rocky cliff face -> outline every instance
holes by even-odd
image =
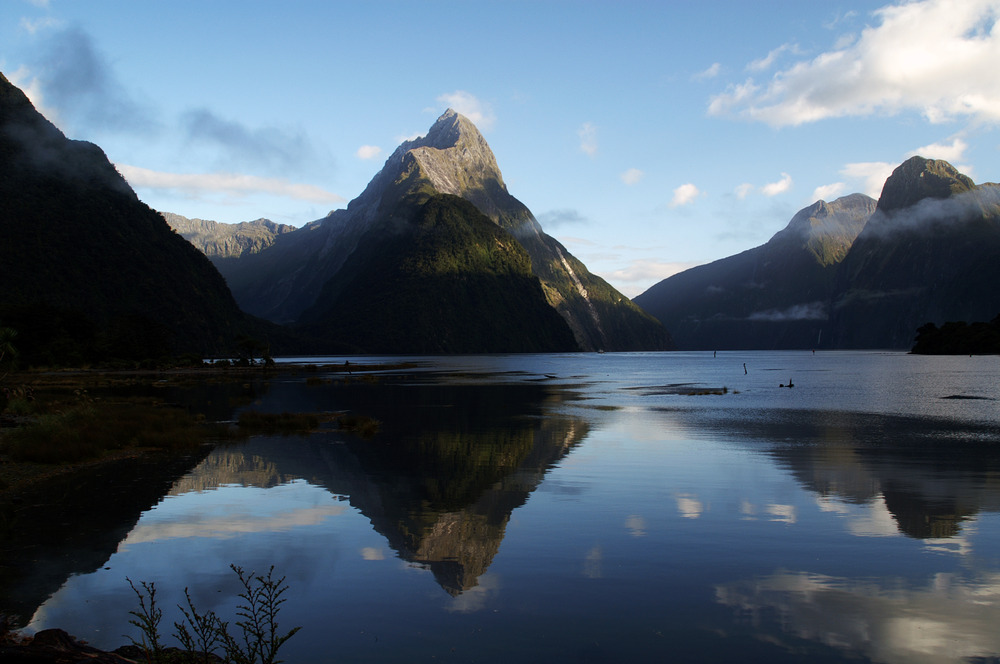
[[[248,222],[229,224],[209,220],[193,219],[167,212],[161,212],[168,225],[202,252],[214,263],[218,264],[220,260],[236,258],[257,253],[273,244],[277,236],[296,230],[295,226],[280,224],[263,218]]]
[[[947,199],[954,195],[974,190],[976,186],[969,177],[961,173],[946,161],[928,159],[918,156],[914,156],[896,168],[885,184],[878,203],[878,209],[884,213],[906,209],[926,199]]]
[[[669,348],[670,337],[661,325],[588,270],[554,239],[546,235],[530,211],[508,192],[494,156],[483,137],[468,119],[449,109],[433,125],[426,136],[400,144],[366,188],[349,206],[292,233],[279,236],[271,247],[222,268],[238,301],[249,312],[284,324],[308,318],[313,333],[321,333],[315,326],[322,310],[331,310],[333,293],[344,293],[356,272],[364,268],[357,260],[363,254],[378,255],[379,242],[401,238],[415,217],[414,209],[432,197],[453,196],[466,200],[503,234],[511,236],[518,251],[525,251],[530,260],[530,272],[540,283],[545,302],[557,311],[573,333],[576,346],[585,349],[629,350]],[[478,229],[471,236],[480,237],[484,231]]]
[[[776,234],[765,244],[737,255],[689,270],[664,280],[636,298],[636,302],[662,321],[670,329],[679,349],[753,349],[812,348],[822,344],[836,281],[837,268],[876,207],[875,200],[858,193],[830,202],[819,201],[797,213],[783,230]]]

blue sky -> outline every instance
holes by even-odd
[[[158,210],[226,222],[267,218],[296,225],[317,219],[358,195],[399,142],[423,133],[450,106],[474,120],[495,153],[509,190],[535,213],[546,231],[629,297],[683,268],[729,256],[765,242],[805,205],[858,191],[876,196],[890,170],[912,154],[947,159],[978,182],[1000,180],[1000,0],[697,2],[459,0],[382,2],[3,0],[0,4],[0,70],[70,137],[99,143],[146,203]]]

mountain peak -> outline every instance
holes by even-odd
[[[878,203],[878,209],[887,212],[907,208],[926,198],[943,199],[975,188],[974,182],[946,161],[929,159],[915,155],[897,167],[886,181]]]
[[[399,151],[405,152],[418,148],[424,147],[445,150],[465,144],[471,144],[484,146],[488,149],[486,142],[473,122],[450,107],[444,113],[440,115],[425,135],[412,140],[406,141],[399,146]]]
[[[438,192],[460,196],[470,200],[489,216],[496,221],[496,203],[485,200],[495,197],[497,189],[506,193],[506,187],[494,155],[485,139],[471,120],[449,108],[436,121],[425,136],[403,143],[387,161],[387,165],[397,164],[394,170],[407,170],[406,157],[411,157],[418,163],[420,173]]]

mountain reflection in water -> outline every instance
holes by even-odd
[[[171,496],[229,485],[272,487],[300,478],[346,500],[366,517],[402,559],[428,567],[446,591],[454,596],[477,585],[499,548],[511,511],[523,504],[551,467],[585,437],[589,428],[581,418],[546,413],[560,396],[541,385],[421,385],[372,383],[332,384],[304,388],[290,384],[275,386],[260,404],[279,411],[292,402],[305,411],[336,403],[338,409],[373,416],[381,422],[381,431],[369,439],[339,434],[335,442],[321,435],[294,441],[284,438],[258,437],[239,447],[218,449],[172,488]]]
[[[237,591],[227,577],[230,561],[256,570],[274,563],[291,585],[282,625],[304,626],[281,654],[289,662],[534,661],[607,661],[928,662],[995,661],[1000,655],[996,626],[1000,616],[1000,366],[977,358],[925,358],[896,353],[608,354],[602,355],[435,358],[446,370],[388,371],[376,376],[283,376],[242,385],[175,390],[168,399],[185,405],[207,397],[220,418],[235,419],[241,411],[346,412],[379,420],[380,430],[368,439],[328,426],[308,436],[255,436],[241,444],[216,448],[192,469],[180,469],[162,499],[138,516],[132,510],[98,521],[86,565],[70,553],[83,547],[75,535],[62,552],[19,540],[14,565],[23,566],[23,580],[45,577],[30,627],[60,626],[99,646],[119,646],[134,599],[123,578],[155,580],[165,608],[183,601],[182,588],[190,585],[198,608],[226,612]],[[53,593],[57,569],[65,583]],[[792,376],[795,390],[777,388]]]

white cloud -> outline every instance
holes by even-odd
[[[736,196],[741,200],[743,200],[752,192],[754,188],[752,184],[744,183],[736,187],[735,192]]]
[[[644,175],[642,170],[635,168],[630,168],[621,174],[620,177],[623,183],[630,186],[638,183]]]
[[[487,131],[493,128],[496,118],[490,105],[483,102],[469,92],[457,90],[450,93],[442,94],[437,97],[438,102],[446,105],[467,118],[475,124],[480,131]]]
[[[717,77],[721,71],[721,65],[719,62],[715,62],[706,69],[693,75],[692,78],[695,80],[711,79]]]
[[[585,122],[577,132],[580,139],[580,150],[592,157],[597,153],[597,127],[589,122]]]
[[[760,86],[751,78],[710,99],[709,113],[719,115],[732,114],[776,126],[797,125],[827,118],[918,111],[932,123],[962,116],[1000,123],[1000,77],[984,74],[995,70],[1000,58],[1000,32],[995,21],[1000,12],[1000,0],[926,0],[886,6],[876,11],[877,25],[866,27],[858,39],[843,48],[831,50],[778,72]]]
[[[896,165],[885,162],[858,162],[846,164],[840,173],[846,177],[863,182],[863,193],[873,198],[879,198],[886,179],[890,176]]]
[[[312,185],[296,184],[280,178],[264,178],[256,176],[226,173],[198,174],[172,173],[160,172],[125,164],[115,164],[117,169],[133,188],[141,188],[176,190],[192,195],[204,192],[243,196],[259,193],[266,193],[306,201],[325,203],[345,203],[345,198]]]
[[[623,268],[599,275],[611,283],[623,294],[630,298],[637,296],[656,283],[698,265],[698,262],[663,262],[647,259],[634,259]]]
[[[786,173],[782,173],[782,177],[779,181],[767,184],[762,187],[761,191],[765,196],[772,197],[785,192],[791,188],[792,184],[792,179],[790,175]]]
[[[812,200],[816,201],[820,200],[827,201],[833,200],[840,196],[847,186],[842,181],[819,186],[813,191]]]
[[[376,158],[381,154],[382,150],[379,146],[363,145],[356,152],[357,157],[363,160],[368,160]]]
[[[950,144],[942,143],[936,143],[921,147],[909,153],[906,157],[919,156],[931,159],[939,159],[954,163],[962,159],[969,145],[962,138],[955,137]]]
[[[673,197],[669,207],[676,207],[686,205],[691,203],[703,193],[693,183],[686,183],[676,188],[673,193]]]

